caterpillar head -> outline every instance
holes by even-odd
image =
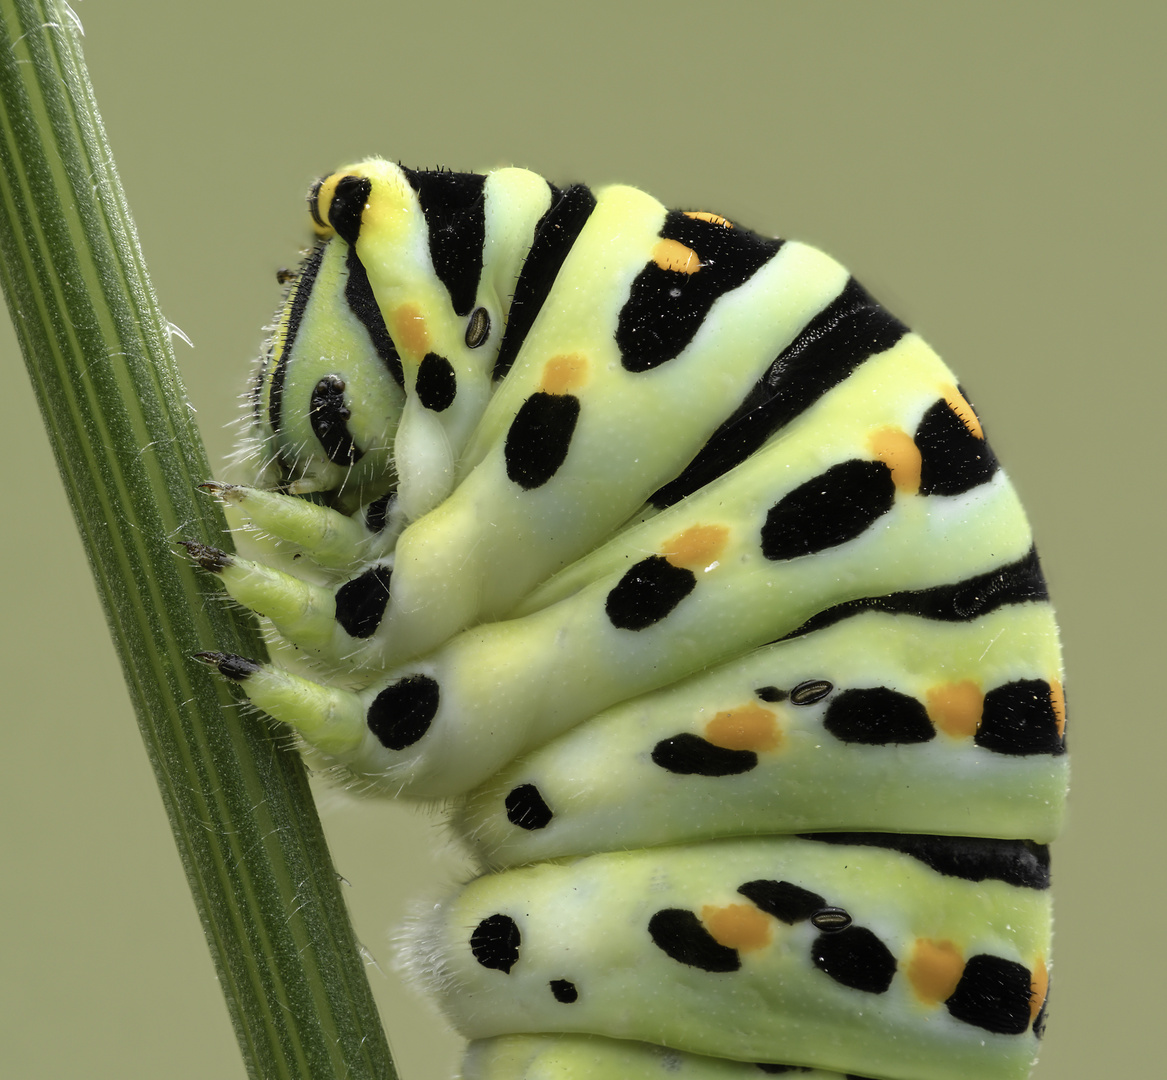
[[[493,279],[482,284],[483,237],[453,253],[446,250],[445,234],[482,231],[485,177],[436,171],[421,174],[375,158],[341,170],[319,181],[308,194],[309,209],[317,240],[295,277],[277,320],[254,395],[258,439],[281,484],[294,493],[320,492],[343,509],[368,502],[419,471],[432,473],[424,495],[410,499],[414,512],[430,508],[452,484],[455,457],[489,397],[491,361],[501,334],[501,302]]]
[[[293,276],[267,348],[253,395],[258,440],[280,483],[295,494],[326,493],[339,504],[368,502],[393,486],[392,446],[405,401],[402,365],[356,245],[374,182],[356,166],[317,181],[309,193],[309,210],[317,240]],[[381,163],[391,180],[377,185],[383,218],[394,202],[407,212],[411,194],[405,182],[391,183],[394,167]]]

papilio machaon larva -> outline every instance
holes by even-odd
[[[1058,635],[1026,519],[965,395],[936,355],[827,256],[801,243],[764,238],[714,213],[671,211],[629,186],[557,188],[528,171],[420,172],[372,159],[322,179],[308,198],[318,239],[295,275],[253,387],[248,486],[209,484],[260,553],[254,560],[188,544],[234,598],[271,620],[283,667],[206,653],[251,699],[362,785],[454,801],[456,825],[488,871],[439,906],[418,928],[412,963],[469,1040],[465,1080],[740,1079],[782,1072],[911,1080],[1005,1080],[1027,1075],[1045,1021],[1050,941],[1048,844],[1059,828],[1067,779]]]

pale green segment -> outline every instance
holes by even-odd
[[[854,459],[875,460],[869,437],[889,427],[913,435],[926,410],[956,385],[955,377],[922,338],[909,332],[892,347],[870,358],[845,380],[783,428],[742,464],[652,519],[611,539],[532,591],[511,614],[523,615],[553,604],[614,570],[625,571],[630,562],[657,551],[690,524],[727,524],[735,527],[736,542],[709,573],[729,570],[727,564],[750,557],[742,546],[755,546],[768,510],[784,495],[839,463]],[[1031,544],[1029,527],[1014,494],[978,487],[964,497],[919,498],[901,495],[894,512],[880,519],[870,531],[896,537],[885,555],[871,551],[871,565],[857,564],[853,572],[865,576],[860,588],[843,599],[884,591],[873,579],[899,572],[913,573],[928,565],[959,563],[959,554],[942,546],[965,521],[971,542],[976,534],[993,531],[1013,549],[1016,542]],[[838,602],[831,597],[854,582],[845,580],[825,589],[807,615]],[[774,596],[738,594],[745,607],[763,607],[778,602]],[[811,557],[816,563],[833,562],[849,544]],[[1009,488],[1002,472],[998,471],[990,486]],[[958,580],[962,576],[954,567],[938,581]],[[968,566],[974,565],[977,543],[971,543]],[[1002,498],[998,509],[990,509],[996,494]]]
[[[324,244],[320,266],[286,361],[280,397],[280,429],[274,435],[269,428],[269,412],[272,377],[281,357],[288,316],[300,285],[294,286],[279,317],[263,391],[259,421],[265,434],[256,452],[262,455],[277,454],[288,468],[291,490],[301,493],[343,487],[351,498],[366,503],[390,487],[393,479],[392,447],[406,397],[375,350],[365,326],[353,314],[345,298],[347,245],[335,239]],[[348,421],[348,430],[365,456],[352,468],[331,463],[311,427],[311,395],[320,379],[334,375],[344,380],[346,400],[360,403]]]
[[[628,372],[621,364],[614,336],[618,315],[634,277],[650,259],[665,212],[658,203],[627,187],[601,190],[597,206],[568,257],[507,379],[500,385],[460,464],[460,483],[447,500],[405,531],[398,543],[392,605],[375,639],[387,662],[424,652],[475,620],[503,617],[533,586],[601,542],[641,508],[650,495],[679,472],[810,319],[837,295],[848,279],[845,270],[820,252],[795,242],[787,244],[745,284],[718,299],[691,344],[675,359],[650,372]],[[508,479],[504,457],[506,433],[521,406],[542,384],[551,361],[571,356],[583,365],[580,384],[567,389],[580,400],[580,413],[566,461],[546,484],[529,491]]]
[[[890,425],[913,431],[947,372],[920,340],[911,337],[867,364],[777,438],[727,475],[639,526],[625,531],[535,592],[524,605],[525,617],[470,628],[427,656],[390,672],[367,693],[418,671],[437,679],[442,697],[433,725],[421,740],[401,753],[379,750],[362,771],[385,774],[412,794],[441,797],[471,789],[523,752],[540,745],[602,709],[784,636],[819,610],[854,598],[933,587],[983,573],[1023,558],[1032,543],[1024,512],[1003,473],[963,495],[948,497],[897,496],[894,506],[856,539],[802,558],[770,562],[760,552],[760,533],[769,508],[794,489],[839,461],[868,457],[867,432]],[[627,569],[692,526],[725,526],[727,539],[719,558],[696,570],[696,588],[661,622],[640,631],[618,629],[605,614],[606,597]]]
[[[270,620],[285,639],[325,660],[342,655],[344,641],[352,641],[335,620],[335,590],[330,586],[313,583],[268,565],[233,555],[218,573],[224,587],[233,599]]]
[[[244,686],[251,702],[273,717],[289,724],[312,747],[332,757],[335,763],[344,764],[361,746],[367,735],[364,710],[357,695],[344,690],[326,686],[271,666],[265,665],[246,679]]]
[[[514,1033],[586,1032],[668,1045],[685,1051],[749,1061],[772,1061],[909,1080],[1023,1080],[1038,1047],[1031,1029],[1019,1035],[999,1035],[953,1018],[942,1003],[920,998],[908,975],[918,940],[954,947],[963,961],[984,953],[1034,969],[1048,962],[1050,939],[1049,893],[988,880],[975,883],[939,874],[910,856],[875,848],[830,845],[789,838],[768,838],[598,855],[566,865],[547,864],[479,878],[437,909],[417,944],[419,958],[438,956],[434,990],[456,1027],[471,1039]],[[840,984],[813,965],[811,948],[819,932],[807,921],[790,926],[766,915],[764,940],[740,952],[741,970],[713,973],[673,960],[653,943],[647,927],[654,913],[669,908],[688,910],[707,922],[713,909],[752,904],[736,891],[741,884],[761,879],[789,882],[823,896],[877,936],[897,961],[897,969],[885,993],[864,992]],[[479,965],[470,949],[471,932],[481,921],[499,913],[514,920],[521,936],[518,959],[509,973]],[[548,983],[561,978],[575,983],[579,999],[567,1005],[554,999]]]
[[[489,175],[484,188],[485,242],[476,305],[485,308],[491,320],[490,338],[474,349],[465,343],[470,314],[456,314],[448,292],[434,270],[429,248],[428,227],[417,196],[399,167],[386,161],[370,160],[340,171],[344,174],[368,177],[373,185],[363,216],[356,248],[402,362],[408,395],[393,451],[399,477],[398,496],[407,517],[417,518],[446,498],[454,484],[456,462],[491,398],[493,367],[514,288],[538,221],[550,205],[551,191],[545,179],[521,169],[503,169]],[[415,391],[418,367],[429,352],[448,360],[456,376],[456,395],[449,407],[437,412],[423,406]]]
[[[1067,778],[1066,757],[1000,755],[940,730],[929,743],[881,746],[842,743],[822,726],[830,699],[849,688],[883,686],[926,702],[929,688],[970,679],[982,692],[1018,679],[1061,679],[1057,631],[1048,603],[1030,603],[1001,609],[969,623],[945,623],[870,611],[803,637],[777,643],[664,689],[609,709],[503,771],[470,798],[458,815],[458,829],[487,865],[509,865],[562,856],[743,834],[836,831],[912,832],[1052,841],[1061,826]],[[677,775],[655,764],[650,755],[658,742],[686,732],[706,739],[708,725],[720,712],[744,708],[772,718],[775,746],[757,752],[758,766],[745,773],[725,776]],[[554,815],[547,827],[531,831],[510,824],[503,801],[515,787],[532,783]],[[834,685],[832,697],[807,706],[759,701],[755,690],[772,685],[788,691],[803,681],[825,679]]]
[[[236,510],[231,519],[232,529],[258,532],[308,554],[315,563],[328,568],[350,570],[391,551],[395,537],[388,529],[378,533],[371,532],[357,518],[300,498],[247,486],[231,485],[213,492],[224,504]]]
[[[752,1063],[711,1058],[638,1042],[583,1035],[530,1036],[516,1035],[475,1041],[468,1046],[459,1080],[763,1080],[767,1074]],[[797,1073],[797,1080],[846,1080],[841,1074],[814,1069]]]
[[[539,222],[551,205],[551,190],[547,181],[537,174],[517,168],[505,168],[488,173],[484,188],[485,208],[485,236],[483,250],[483,267],[479,285],[477,303],[486,308],[491,318],[490,338],[478,349],[489,356],[491,372],[500,345],[516,284]]]
[[[490,391],[484,356],[470,357],[464,343],[465,320],[454,314],[447,291],[434,271],[429,248],[427,225],[417,195],[399,168],[388,162],[371,160],[339,170],[340,174],[366,177],[373,182],[355,247],[402,364],[407,395],[392,454],[397,474],[397,495],[410,517],[423,513],[446,496],[452,484],[454,448],[449,433],[472,424],[480,415]],[[458,381],[458,396],[443,418],[421,406],[414,389],[420,363],[430,351],[444,357],[453,365]]]
[[[590,403],[609,403],[612,379],[619,383],[635,382],[637,377],[622,370],[614,336],[620,311],[636,277],[651,259],[667,211],[654,197],[631,187],[616,185],[597,190],[595,207],[571,248],[506,380],[500,385],[460,464],[459,475],[464,479],[487,455],[497,452],[519,407],[540,385],[547,361],[558,356],[577,355],[588,365],[585,374],[570,391]],[[641,422],[652,426],[653,420],[641,417]]]
[[[364,686],[380,671],[364,669],[358,663],[363,642],[349,634],[337,617],[337,581],[312,565],[277,550],[264,554],[264,561],[254,561],[235,554],[217,573],[224,587],[232,598],[270,621],[281,642],[312,663],[315,673],[329,680]],[[315,719],[307,716],[303,725],[292,715],[281,714],[280,718],[302,730]],[[304,731],[305,738],[312,742],[311,735]],[[282,563],[287,569],[278,568],[277,563]]]

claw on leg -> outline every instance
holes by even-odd
[[[180,541],[194,561],[203,569],[215,574],[221,579],[228,593],[241,604],[270,619],[278,631],[293,644],[314,651],[333,652],[338,631],[335,594],[328,588],[310,583],[263,565],[194,541]]]
[[[365,709],[356,693],[325,686],[282,670],[235,654],[216,652],[201,652],[194,655],[201,661],[216,668],[221,675],[241,684],[248,698],[255,706],[291,727],[310,745],[342,761],[352,756],[361,748],[366,736]]]
[[[396,534],[395,528],[386,528],[385,514],[376,520],[380,528],[302,498],[246,486],[207,481],[198,485],[199,490],[212,496],[225,506],[237,509],[243,518],[240,524],[247,525],[294,545],[323,567],[347,569],[391,550]]]

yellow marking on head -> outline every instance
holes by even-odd
[[[743,951],[749,951],[763,948],[769,944],[772,936],[772,920],[755,906],[748,904],[729,904],[722,907],[703,905],[701,912],[701,921],[712,937],[720,944],[728,948]]]
[[[917,494],[921,478],[922,458],[920,452],[912,438],[901,429],[888,426],[870,432],[867,440],[872,453],[890,469],[896,489],[905,494]]]
[[[972,407],[955,386],[951,384],[941,387],[941,391],[950,409],[956,414],[972,435],[979,439],[984,439],[983,429]]]
[[[583,354],[573,353],[554,357],[547,361],[544,367],[539,389],[545,393],[557,395],[565,394],[583,385],[587,379],[589,368],[589,361]]]
[[[409,359],[418,364],[429,351],[429,333],[424,313],[417,303],[405,303],[395,309],[390,319],[392,338],[403,360]]]
[[[694,569],[707,567],[718,560],[729,538],[729,527],[721,525],[695,525],[672,537],[662,545],[660,552],[672,566]]]
[[[942,684],[929,688],[926,693],[926,708],[930,720],[937,728],[954,737],[974,737],[982,717],[984,697],[980,686],[972,679]]]
[[[1067,717],[1064,690],[1061,682],[1057,680],[1050,680],[1050,696],[1056,719],[1059,737],[1064,737]]]
[[[419,218],[424,222],[421,212],[419,198],[407,181],[397,170],[386,163],[365,162],[350,171],[350,175],[358,175],[371,180],[371,188],[362,217],[362,235],[374,235],[381,230],[396,243],[408,243],[405,237],[416,232]]]
[[[684,212],[684,216],[692,219],[705,221],[710,223],[719,225],[730,229],[734,228],[732,222],[719,215],[707,212]]]
[[[694,273],[701,269],[701,263],[697,253],[685,245],[677,241],[668,239],[661,239],[655,245],[652,252],[652,258],[656,265],[662,269],[688,274]]]
[[[963,973],[964,961],[959,951],[951,940],[936,941],[917,938],[907,968],[908,979],[919,1000],[929,1004],[939,1004],[952,996]]]
[[[1047,968],[1043,958],[1039,956],[1031,974],[1030,991],[1030,1023],[1032,1024],[1045,1001],[1048,991],[1049,977]]]
[[[705,738],[716,746],[731,750],[770,751],[781,745],[784,733],[777,721],[776,713],[755,703],[720,711],[705,725]]]
[[[317,236],[323,239],[327,239],[333,235],[334,231],[329,222],[328,212],[335,194],[337,184],[342,177],[349,174],[342,172],[336,172],[322,179],[319,186],[315,191],[315,198],[310,206],[313,228]]]

